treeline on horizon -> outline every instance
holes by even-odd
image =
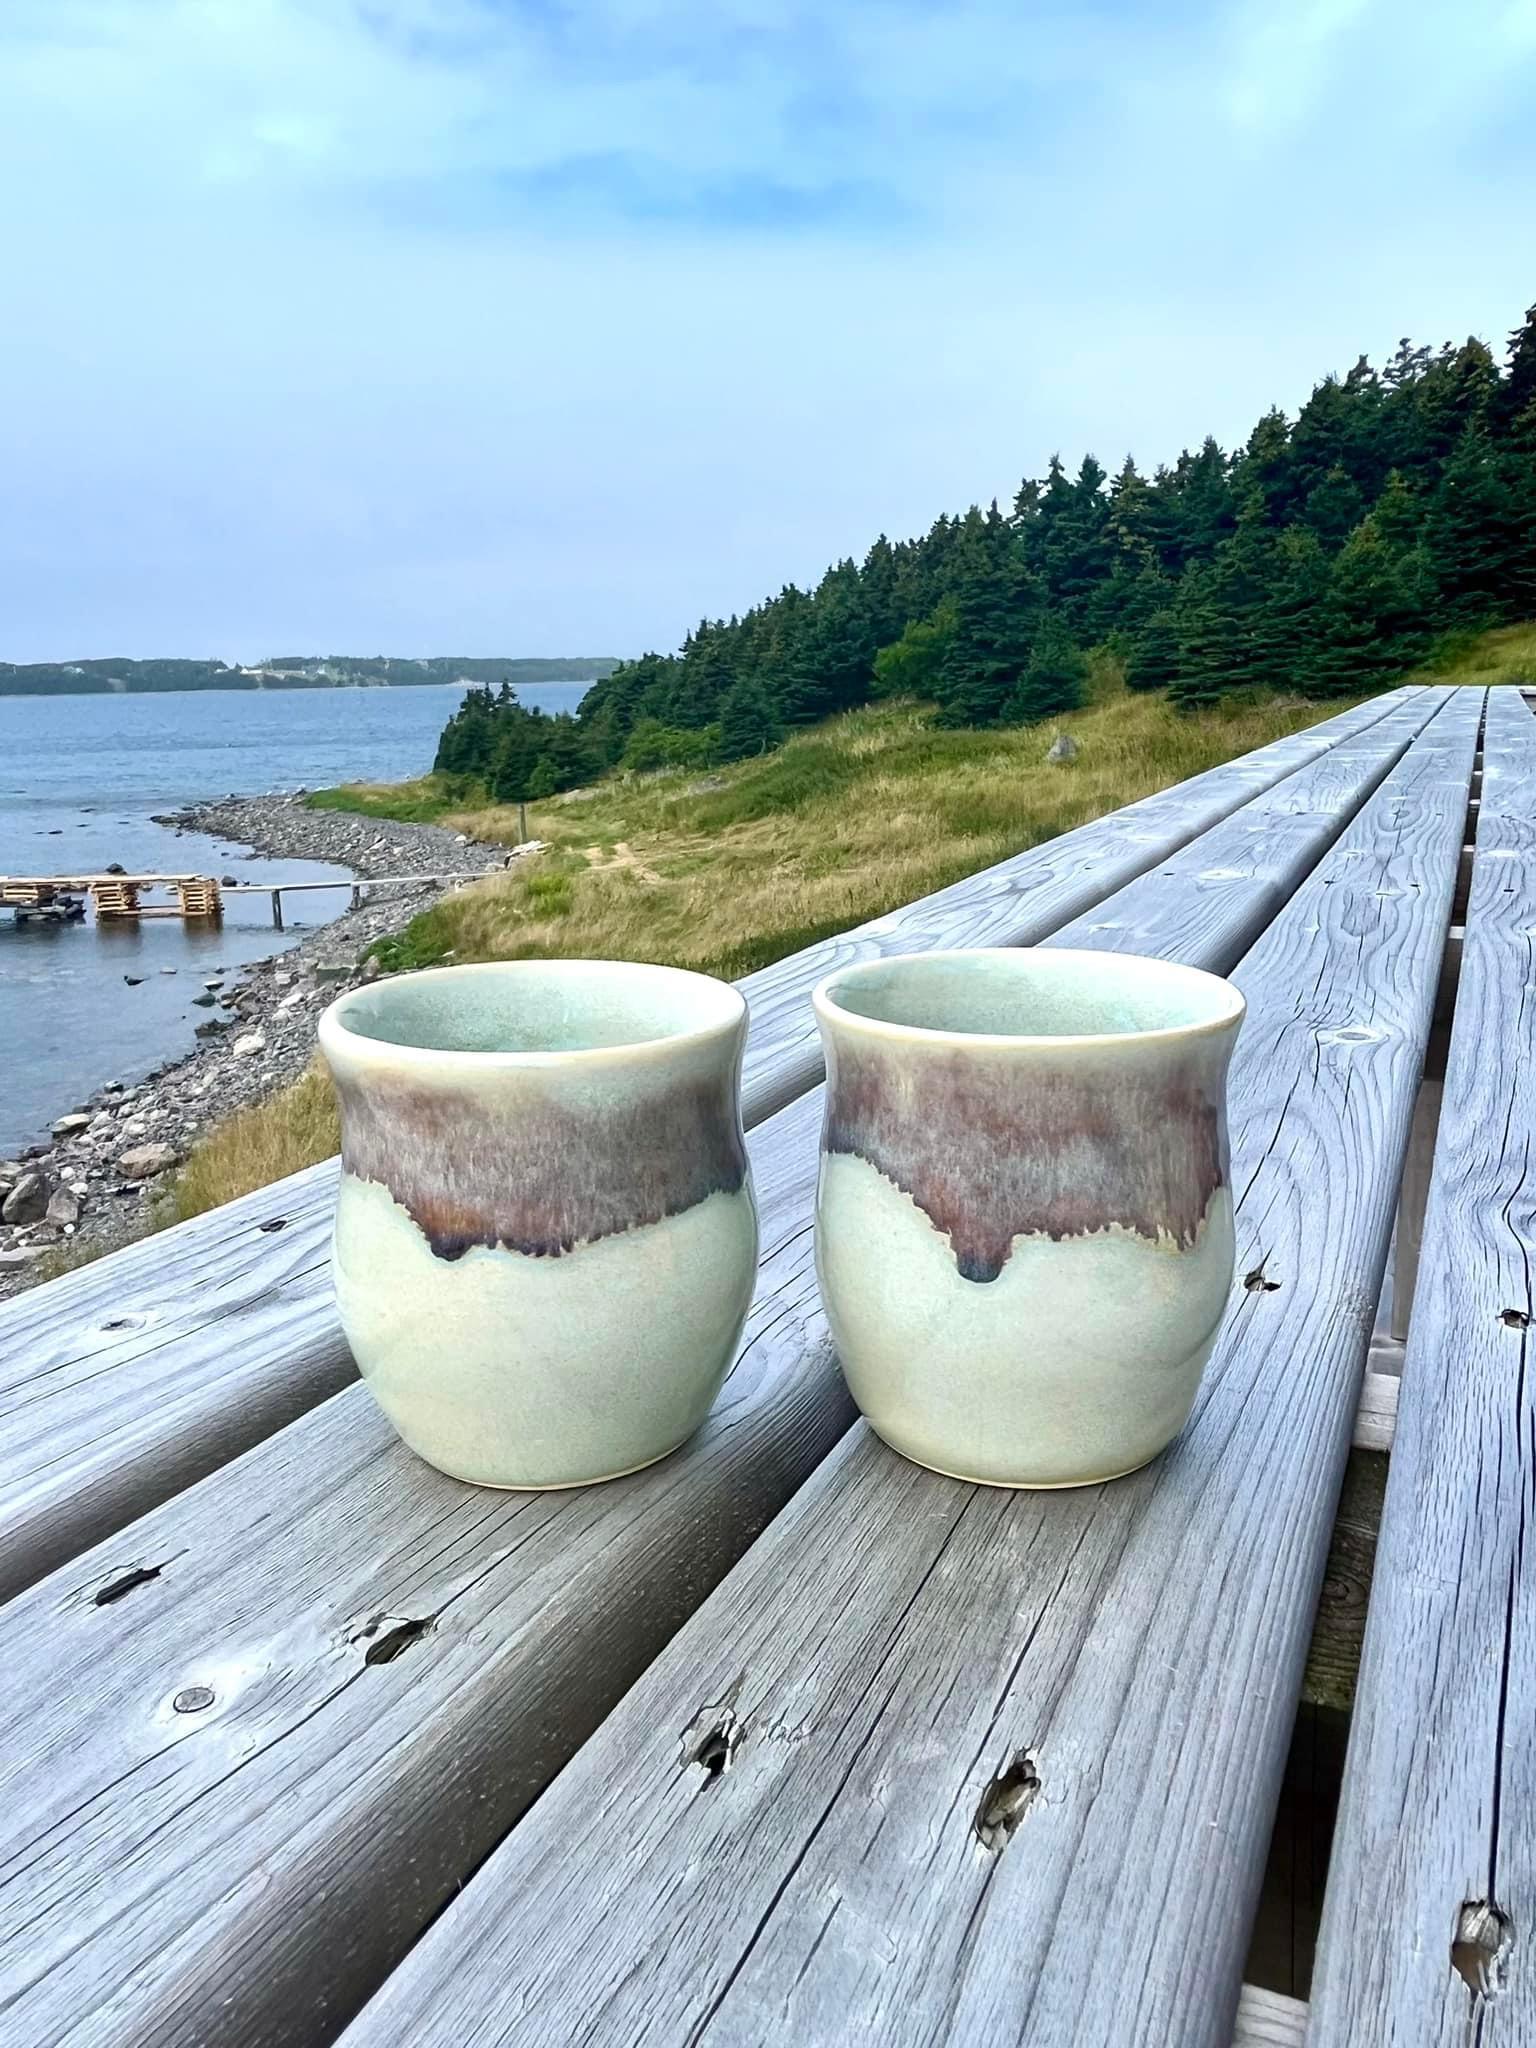
[[[1403,341],[1380,371],[1362,357],[1347,374],[1320,382],[1293,422],[1278,408],[1264,414],[1240,449],[1225,452],[1212,437],[1146,477],[1129,456],[1113,479],[1090,454],[1073,475],[1054,457],[1044,478],[1023,482],[1010,509],[973,507],[907,542],[879,537],[863,560],[832,565],[812,591],[791,585],[742,616],[701,621],[677,654],[650,653],[618,665],[585,695],[575,720],[529,713],[507,692],[473,691],[444,732],[436,767],[480,782],[500,801],[549,795],[617,765],[636,769],[732,760],[778,743],[787,730],[887,695],[933,701],[943,724],[966,727],[1030,721],[1071,711],[1082,702],[1090,649],[1105,648],[1123,664],[1128,684],[1194,708],[1261,685],[1323,698],[1365,693],[1423,657],[1439,634],[1536,614],[1536,306],[1511,337],[1504,365],[1476,338],[1435,351]]]
[[[351,657],[331,656],[278,656],[245,667],[216,660],[95,658],[68,663],[0,664],[0,695],[44,695],[163,692],[225,689],[341,687],[351,683],[385,686],[498,682],[591,681],[609,674],[618,664],[613,657],[488,658],[484,657]]]

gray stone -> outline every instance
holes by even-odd
[[[22,1174],[13,1185],[0,1208],[0,1220],[11,1225],[29,1224],[41,1221],[47,1211],[50,1193],[49,1184],[44,1175],[34,1170]]]
[[[231,1020],[219,1017],[212,1017],[198,1023],[194,1026],[195,1035],[199,1038],[210,1038],[231,1029]]]
[[[60,1188],[55,1190],[48,1202],[44,1220],[48,1223],[60,1226],[72,1226],[78,1222],[82,1207],[77,1196],[71,1189]]]
[[[198,1007],[211,1008],[215,1006],[216,998],[212,992],[203,992],[192,998],[193,1004]]]
[[[22,1270],[46,1256],[47,1247],[43,1245],[15,1246],[6,1250],[0,1250],[0,1273]]]
[[[259,1031],[240,1036],[233,1043],[231,1050],[236,1056],[247,1057],[258,1055],[266,1050],[266,1039]]]
[[[116,1163],[118,1172],[123,1179],[131,1181],[143,1180],[167,1170],[178,1162],[178,1153],[174,1147],[162,1141],[155,1141],[131,1148],[120,1155]]]
[[[1074,761],[1081,751],[1078,742],[1069,735],[1062,733],[1057,735],[1045,756],[1047,763],[1058,765]]]
[[[77,1112],[64,1115],[52,1124],[51,1129],[55,1137],[63,1138],[75,1135],[88,1129],[93,1122],[93,1118],[90,1112]]]

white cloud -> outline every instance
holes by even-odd
[[[1181,19],[1019,6],[1018,0],[847,0],[837,8],[747,0],[590,0],[565,11],[454,0],[12,0],[0,17],[0,183],[13,311],[2,329],[0,608],[10,658],[102,651],[263,653],[276,645],[507,652],[671,644],[702,610],[730,610],[848,550],[1014,484],[1054,449],[1158,460],[1210,428],[1232,439],[1271,401],[1295,406],[1314,377],[1400,335],[1503,330],[1531,297],[1531,142],[1518,119],[1528,85],[1501,0],[1428,0],[1413,25],[1348,1]],[[1487,136],[1508,121],[1493,181]]]

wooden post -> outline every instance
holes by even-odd
[[[279,930],[284,929],[281,901],[281,889],[274,887],[271,892],[272,908],[272,921],[275,928]]]
[[[518,804],[519,826],[519,843],[527,843],[529,836],[526,803],[520,800]]]
[[[360,884],[354,880],[351,891],[349,908],[353,911],[359,910],[363,901]]]

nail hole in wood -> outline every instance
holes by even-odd
[[[1245,1289],[1251,1293],[1278,1291],[1281,1285],[1279,1281],[1267,1278],[1264,1263],[1260,1265],[1245,1275],[1243,1283]]]
[[[744,1735],[744,1727],[733,1708],[722,1703],[704,1707],[681,1736],[680,1768],[699,1767],[707,1780],[713,1781],[723,1776],[731,1767]]]
[[[104,1332],[116,1332],[133,1329],[140,1326],[142,1318],[132,1314],[123,1314],[106,1319],[99,1327]]]
[[[975,1837],[985,1850],[996,1853],[1007,1845],[1039,1795],[1041,1783],[1034,1757],[1026,1749],[1017,1752],[1007,1767],[994,1778],[984,1792],[973,1823]]]
[[[1476,1997],[1486,1999],[1496,1996],[1505,1989],[1505,1973],[1513,1938],[1513,1926],[1508,1916],[1490,1900],[1465,1901],[1460,1908],[1456,1933],[1451,1946],[1451,1964]]]
[[[101,1606],[110,1604],[122,1598],[139,1586],[157,1579],[163,1570],[162,1566],[149,1567],[135,1566],[100,1587],[94,1596],[94,1605]]]
[[[365,1654],[365,1662],[369,1665],[377,1665],[393,1661],[429,1631],[434,1626],[435,1616],[399,1620],[376,1637]],[[377,1617],[365,1633],[372,1634],[384,1617]]]
[[[270,1234],[280,1231],[285,1228],[288,1220],[284,1217],[276,1217],[263,1222],[258,1227],[263,1234]]]
[[[1508,1328],[1522,1331],[1530,1327],[1531,1319],[1529,1314],[1516,1308],[1507,1308],[1500,1313],[1500,1321]]]

